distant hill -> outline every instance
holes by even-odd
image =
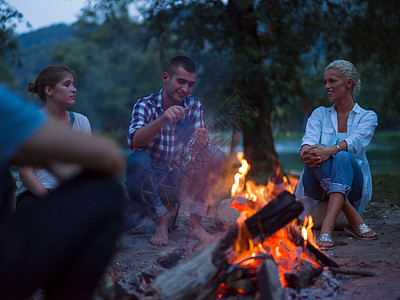
[[[21,58],[21,67],[12,70],[16,80],[16,87],[23,95],[26,90],[27,82],[34,80],[38,73],[46,66],[57,62],[52,59],[51,51],[56,43],[65,43],[74,35],[74,27],[66,24],[57,24],[27,33],[21,34],[19,37],[19,43]]]

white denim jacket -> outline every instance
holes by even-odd
[[[368,161],[365,152],[372,138],[378,123],[378,119],[376,113],[371,110],[366,110],[362,108],[356,103],[350,112],[347,123],[347,130],[348,136],[345,140],[348,147],[348,152],[354,155],[356,161],[360,166],[364,175],[363,189],[361,202],[358,211],[361,215],[364,211],[365,207],[371,199],[372,195],[372,179]],[[307,122],[306,129],[300,147],[306,144],[310,145],[321,144],[326,146],[330,146],[338,143],[338,131],[337,112],[334,105],[330,107],[320,107],[314,110]],[[309,214],[318,201],[310,198],[304,193],[303,180],[303,172],[298,183],[295,193],[296,198],[304,204],[305,208],[301,217]]]

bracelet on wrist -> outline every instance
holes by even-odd
[[[338,150],[339,153],[341,150],[338,144],[336,144],[336,146]]]

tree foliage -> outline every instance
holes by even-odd
[[[384,1],[372,0],[359,0],[355,2],[359,9],[353,11],[353,22],[346,26],[343,42],[349,49],[348,54],[351,60],[364,64],[365,66],[363,74],[369,84],[363,87],[372,87],[372,93],[365,95],[368,99],[370,107],[379,112],[379,118],[385,128],[394,128],[393,124],[398,126],[400,118],[400,91],[397,86],[400,79],[400,73],[396,70],[400,70],[400,41],[398,37],[400,30],[400,2],[393,0]]]
[[[334,4],[328,1],[285,1],[271,0],[267,1],[233,0],[226,1],[205,0],[201,1],[152,1],[145,6],[142,11],[145,17],[149,45],[155,45],[159,50],[161,61],[168,57],[167,53],[183,51],[196,59],[203,67],[200,77],[209,82],[205,84],[211,93],[204,92],[202,96],[207,100],[212,97],[222,102],[237,91],[255,107],[254,114],[241,120],[241,128],[243,133],[245,154],[250,163],[254,174],[275,168],[277,160],[272,133],[271,120],[276,114],[278,107],[295,107],[299,101],[304,109],[309,114],[308,94],[306,90],[308,82],[303,75],[307,72],[316,72],[327,49],[324,45],[328,43],[334,44],[329,38],[332,31],[330,24],[336,22],[339,14],[343,18],[347,17],[346,6]],[[332,9],[337,11],[333,16]]]
[[[74,27],[63,24],[59,24],[43,28],[32,32],[19,35],[18,40],[20,58],[20,65],[12,67],[12,71],[15,78],[15,87],[21,91],[21,95],[27,95],[27,85],[30,81],[34,81],[36,77],[45,66],[59,62],[52,56],[52,48],[57,44],[66,44],[73,34],[74,30]]]
[[[155,82],[160,83],[160,75],[157,65],[157,59],[151,52],[143,53],[140,41],[140,26],[130,20],[126,6],[123,1],[114,1],[112,5],[88,7],[75,25],[76,29],[75,36],[67,46],[60,45],[55,48],[53,53],[57,60],[67,64],[77,72],[78,78],[79,104],[77,108],[88,115],[96,129],[113,133],[115,137],[125,144],[125,138],[129,124],[130,114],[133,104],[138,99],[155,91],[151,89]]]
[[[53,62],[67,64],[78,73],[78,104],[76,109],[88,115],[95,129],[113,133],[124,145],[132,106],[137,99],[158,91],[161,87],[161,74],[169,59],[176,55],[187,55],[193,58],[199,67],[196,86],[192,93],[201,99],[205,107],[205,116],[209,121],[210,129],[230,131],[240,129],[243,133],[243,143],[246,157],[252,165],[252,174],[263,173],[272,169],[278,162],[274,146],[273,131],[291,129],[302,132],[305,121],[311,110],[320,105],[329,105],[323,87],[323,69],[333,59],[347,59],[355,63],[360,72],[363,85],[360,97],[360,106],[377,111],[382,127],[388,128],[397,124],[400,116],[399,92],[396,85],[400,75],[395,70],[400,67],[399,38],[400,4],[393,0],[384,1],[370,0],[298,0],[294,1],[272,0],[191,0],[179,1],[92,0],[74,25],[73,38],[48,50],[48,58]],[[140,22],[130,17],[129,10],[133,3],[139,6],[142,18]],[[222,139],[221,144],[228,143],[228,139]]]
[[[204,85],[213,93],[203,95],[206,100],[214,97],[223,101],[235,90],[239,91],[256,107],[257,113],[249,119],[243,120],[242,125],[246,158],[261,171],[269,170],[275,161],[271,125],[275,117],[279,117],[280,121],[294,117],[295,109],[301,107],[306,117],[317,105],[329,105],[324,94],[322,82],[324,66],[334,59],[350,59],[358,68],[365,84],[360,98],[362,106],[378,111],[381,121],[384,125],[390,122],[398,123],[400,113],[399,94],[396,84],[399,78],[398,72],[392,72],[399,67],[400,58],[398,32],[400,32],[400,4],[396,1],[361,0],[355,1],[304,0],[296,1],[268,0],[240,0],[218,1],[214,0],[192,1],[156,0],[146,4],[143,8],[148,34],[158,46],[162,60],[171,49],[176,52],[182,49],[188,54],[196,58],[204,67],[202,76],[210,83]]]
[[[18,63],[18,41],[17,36],[14,31],[17,23],[22,21],[23,15],[11,6],[4,0],[0,0],[0,80],[4,82],[11,83],[13,78],[10,69],[13,63]]]

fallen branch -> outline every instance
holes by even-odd
[[[370,277],[375,276],[375,272],[359,270],[341,269],[342,268],[333,267],[329,267],[330,270],[335,273],[350,275],[356,275]]]

